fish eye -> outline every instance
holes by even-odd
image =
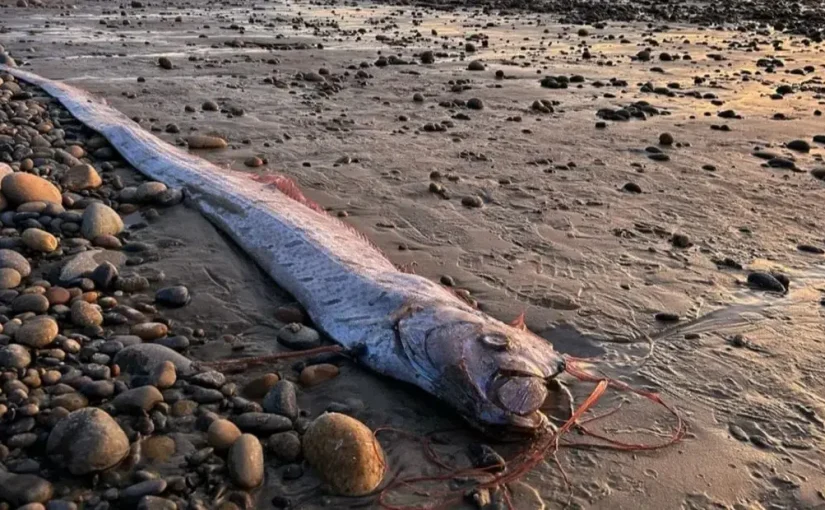
[[[506,350],[509,345],[509,339],[505,335],[499,334],[481,334],[478,339],[481,343],[487,346],[497,350]]]

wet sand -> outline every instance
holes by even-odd
[[[809,172],[821,165],[822,148],[811,137],[822,133],[822,44],[804,44],[800,36],[712,29],[670,24],[669,28],[609,21],[603,29],[559,24],[557,16],[519,12],[503,16],[468,8],[450,12],[367,4],[320,6],[308,3],[198,6],[180,1],[121,10],[101,3],[77,2],[75,10],[2,8],[0,43],[32,71],[91,90],[173,143],[193,131],[225,135],[232,146],[202,156],[241,170],[251,155],[270,161],[251,173],[282,172],[295,178],[310,197],[363,232],[399,264],[415,264],[416,273],[436,279],[448,274],[490,314],[508,321],[524,310],[528,326],[568,354],[598,357],[596,367],[610,376],[660,392],[686,416],[691,432],[682,444],[651,454],[565,449],[558,456],[572,483],[572,508],[769,508],[814,508],[822,505],[822,372],[820,368],[822,256],[797,250],[799,243],[825,247],[820,227],[822,183]],[[165,216],[153,231],[184,242],[160,263],[171,278],[185,279],[195,297],[191,306],[179,312],[208,330],[215,341],[194,355],[213,358],[232,355],[216,333],[244,335],[249,353],[275,351],[273,309],[288,299],[193,211]],[[374,428],[388,425],[419,433],[464,426],[456,416],[416,391],[346,365],[337,380],[300,393],[300,405],[314,415],[332,403],[355,399],[355,416]],[[663,440],[672,423],[648,402],[632,399],[600,426],[605,432],[629,440]],[[517,508],[563,507],[569,492],[553,462],[547,461],[515,488]],[[382,438],[394,473],[435,473],[417,443],[391,436]],[[257,498],[262,509],[275,494],[308,492],[307,508],[322,504],[311,473],[296,482],[283,482],[274,463]],[[790,276],[790,292],[780,296],[746,287],[749,270],[778,270]],[[660,114],[596,127],[598,110],[625,106],[647,100]],[[411,61],[426,49],[436,52],[434,65],[373,65],[380,55]],[[766,168],[756,149],[794,160],[798,170]],[[585,78],[563,90],[542,87],[539,80],[547,75]],[[467,442],[482,440],[467,431],[443,450],[463,461]],[[242,116],[200,111],[207,100],[244,110]],[[795,152],[782,145],[798,138],[812,143],[810,153]],[[439,102],[481,99],[481,111]],[[530,104],[541,99],[553,102],[554,113],[534,112]],[[575,396],[584,397],[592,387],[568,380]],[[779,59],[784,65],[769,73],[759,59]],[[726,256],[745,267],[740,271],[715,264]],[[678,324],[655,320],[660,311],[679,315]],[[623,398],[612,392],[599,407],[608,410]],[[425,124],[451,122],[444,132],[426,132]],[[644,48],[652,49],[652,61],[631,61]],[[781,84],[793,85],[793,93],[771,98]],[[445,194],[429,192],[436,171]],[[656,147],[670,159],[656,162],[647,147]],[[482,208],[461,205],[467,196],[479,197]],[[660,133],[671,133],[676,144],[660,146]],[[485,71],[467,71],[471,60],[482,60]],[[156,65],[162,55],[173,61],[171,71]],[[662,51],[692,59],[659,60]],[[687,236],[688,243],[672,243],[674,233]],[[173,122],[181,134],[162,133]],[[731,109],[742,119],[718,117]],[[642,193],[622,189],[632,181]],[[469,38],[477,51],[464,51]]]

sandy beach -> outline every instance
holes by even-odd
[[[308,197],[367,236],[396,264],[468,292],[482,310],[506,322],[525,312],[527,326],[565,354],[594,359],[591,370],[661,395],[687,420],[689,434],[680,444],[653,452],[628,452],[561,447],[557,456],[569,485],[551,457],[510,488],[515,509],[796,509],[825,507],[823,455],[823,278],[823,143],[823,44],[791,19],[778,29],[731,7],[724,25],[708,26],[716,11],[700,10],[692,17],[635,21],[609,10],[597,20],[581,17],[586,10],[536,12],[498,5],[411,6],[353,2],[128,2],[121,5],[82,0],[71,4],[0,8],[0,43],[22,68],[91,91],[166,141],[179,146],[192,133],[221,135],[230,146],[198,154],[217,164],[256,175],[285,174],[297,181]],[[208,361],[278,351],[279,308],[294,302],[196,211],[182,205],[164,209],[131,239],[159,247],[160,258],[139,265],[141,272],[163,271],[166,279],[150,288],[185,284],[193,298],[185,307],[162,312],[173,323],[205,331],[185,352],[189,358]],[[391,427],[422,435],[450,429],[435,448],[458,467],[468,465],[468,445],[485,442],[507,457],[520,445],[491,443],[432,397],[338,359],[340,376],[297,393],[303,416],[311,419],[328,409],[343,410],[372,428]],[[324,491],[309,466],[266,458],[264,486],[251,492],[251,508],[274,508],[272,498],[288,498],[295,508],[378,508],[374,498],[343,498]],[[674,424],[670,416],[648,401],[611,390],[594,412],[622,407],[595,427],[626,443],[666,441]],[[440,473],[415,439],[392,433],[379,435],[392,477]],[[168,478],[186,473],[184,458],[205,444],[204,433],[171,433],[175,452],[150,468]],[[269,371],[296,382],[303,365],[291,361],[227,377],[240,386]],[[588,395],[594,385],[563,377],[577,402]],[[142,182],[132,169],[116,169],[127,186]],[[146,218],[123,214],[127,229]],[[407,504],[426,502],[407,493],[397,497]]]

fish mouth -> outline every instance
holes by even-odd
[[[521,417],[528,417],[540,409],[548,395],[548,384],[552,377],[548,378],[527,372],[505,369],[500,369],[492,379],[487,392],[489,398],[495,405],[510,414]]]

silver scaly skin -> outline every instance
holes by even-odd
[[[270,186],[252,180],[248,174],[227,170],[178,149],[153,136],[119,112],[81,90],[18,69],[0,66],[0,70],[41,88],[62,103],[78,120],[108,139],[112,146],[140,172],[169,186],[183,188],[190,202],[245,250],[278,284],[292,294],[304,307],[316,326],[333,340],[356,353],[358,361],[378,373],[413,384],[451,405],[470,423],[480,429],[524,433],[541,432],[549,422],[539,410],[547,395],[547,384],[564,369],[564,360],[547,341],[525,330],[505,324],[473,308],[440,285],[425,278],[401,272],[367,240],[336,219],[316,211]]]

